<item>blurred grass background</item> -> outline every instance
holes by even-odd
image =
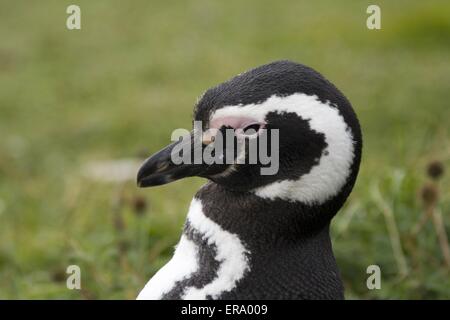
[[[47,0],[43,1],[0,1],[0,299],[19,298],[133,299],[146,282],[170,257],[178,239],[191,197],[203,181],[199,179],[188,179],[157,188],[142,190],[136,188],[133,179],[123,182],[107,182],[101,177],[117,159],[140,159],[168,143],[173,128],[190,128],[192,109],[197,97],[207,88],[250,68],[278,59],[289,59],[303,63],[320,71],[346,94],[358,113],[364,133],[364,154],[359,180],[346,206],[333,221],[332,233],[336,255],[345,282],[347,298],[394,298],[439,299],[450,298],[450,275],[443,258],[433,224],[429,220],[417,235],[412,232],[424,212],[420,191],[427,182],[425,171],[429,162],[438,160],[448,169],[450,157],[450,3],[446,1],[376,1],[382,11],[382,30],[370,31],[366,27],[368,1],[229,1],[225,2],[199,1],[65,1]],[[450,232],[449,172],[432,186],[439,190],[440,198],[433,206],[443,217],[446,229]],[[79,4],[82,12],[82,30],[66,30],[66,9],[69,4]],[[82,290],[67,290],[65,268],[71,264],[80,265],[82,272]],[[382,273],[382,290],[368,290],[366,286],[366,267],[372,264],[380,265]],[[92,163],[102,167],[98,176],[85,171]]]

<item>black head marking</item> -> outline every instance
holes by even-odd
[[[359,124],[355,114],[349,102],[341,92],[318,72],[307,66],[289,61],[277,61],[256,68],[239,75],[206,91],[197,104],[194,113],[194,119],[202,122],[206,128],[212,114],[218,110],[227,106],[245,106],[251,104],[259,104],[273,96],[284,97],[299,93],[311,96],[316,96],[319,101],[337,109],[347,125],[347,130],[351,131],[355,144],[355,155],[352,167],[353,174],[350,178],[350,185],[353,185],[359,166],[362,142]],[[220,176],[211,179],[233,189],[247,190],[277,181],[299,178],[303,174],[308,173],[313,166],[317,165],[321,157],[329,154],[323,134],[311,129],[307,119],[303,119],[295,114],[287,114],[272,113],[267,116],[268,123],[267,130],[278,129],[280,133],[280,173],[274,176],[259,176],[259,169],[249,165],[240,165],[233,176],[222,177]]]

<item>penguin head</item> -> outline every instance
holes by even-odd
[[[202,125],[191,133],[190,140],[192,153],[196,151],[193,141],[197,131],[201,131],[201,151],[211,147],[214,158],[224,160],[206,164],[202,161],[188,164],[175,164],[170,157],[176,147],[180,146],[182,142],[175,142],[146,160],[138,174],[138,184],[143,187],[162,184],[189,176],[198,176],[207,178],[227,189],[239,192],[251,192],[263,198],[297,201],[308,204],[322,203],[340,194],[347,196],[353,187],[358,172],[361,155],[362,139],[358,120],[349,102],[337,88],[316,71],[304,65],[288,61],[277,61],[248,71],[206,91],[199,100],[194,111],[194,121]]]

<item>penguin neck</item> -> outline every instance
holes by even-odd
[[[329,243],[329,222],[336,212],[335,206],[327,204],[320,206],[311,206],[300,203],[281,200],[268,200],[257,196],[250,192],[239,192],[227,189],[213,182],[209,182],[200,189],[195,197],[201,201],[204,215],[225,230],[236,235],[249,245],[261,245],[264,249],[289,244],[309,244],[315,241]]]
[[[201,228],[204,236],[199,253],[208,252],[207,246],[214,242],[221,261],[229,261],[230,275],[239,275],[234,289],[222,294],[222,299],[238,299],[243,298],[268,299],[275,295],[289,299],[343,299],[343,289],[333,252],[329,234],[329,219],[330,213],[326,214],[323,207],[312,207],[285,201],[267,201],[249,193],[245,194],[227,190],[214,183],[207,183],[197,194],[194,201],[195,205],[190,207],[197,219],[191,219],[196,223],[190,224],[191,211],[188,216],[187,231]],[[207,269],[215,269],[210,266],[206,266]],[[204,221],[198,219],[199,215]]]

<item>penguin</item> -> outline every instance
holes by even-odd
[[[187,163],[175,164],[171,159],[172,151],[182,142],[176,141],[145,160],[137,175],[138,186],[147,187],[165,184],[182,178],[196,176],[206,178],[206,182],[193,197],[182,233],[171,260],[151,278],[136,299],[240,299],[344,299],[344,288],[333,252],[329,231],[330,222],[342,206],[353,189],[359,170],[362,148],[362,135],[358,119],[349,101],[334,85],[318,72],[302,64],[283,60],[256,67],[208,90],[199,98],[194,109],[194,121],[201,121],[203,129],[215,128],[219,133],[228,128],[243,136],[248,130],[273,132],[278,131],[277,151],[279,160],[278,170],[275,174],[261,175],[262,163]],[[251,134],[247,140],[260,139],[259,135]],[[211,143],[205,141],[200,148],[207,148]],[[244,148],[244,158],[249,150]]]

